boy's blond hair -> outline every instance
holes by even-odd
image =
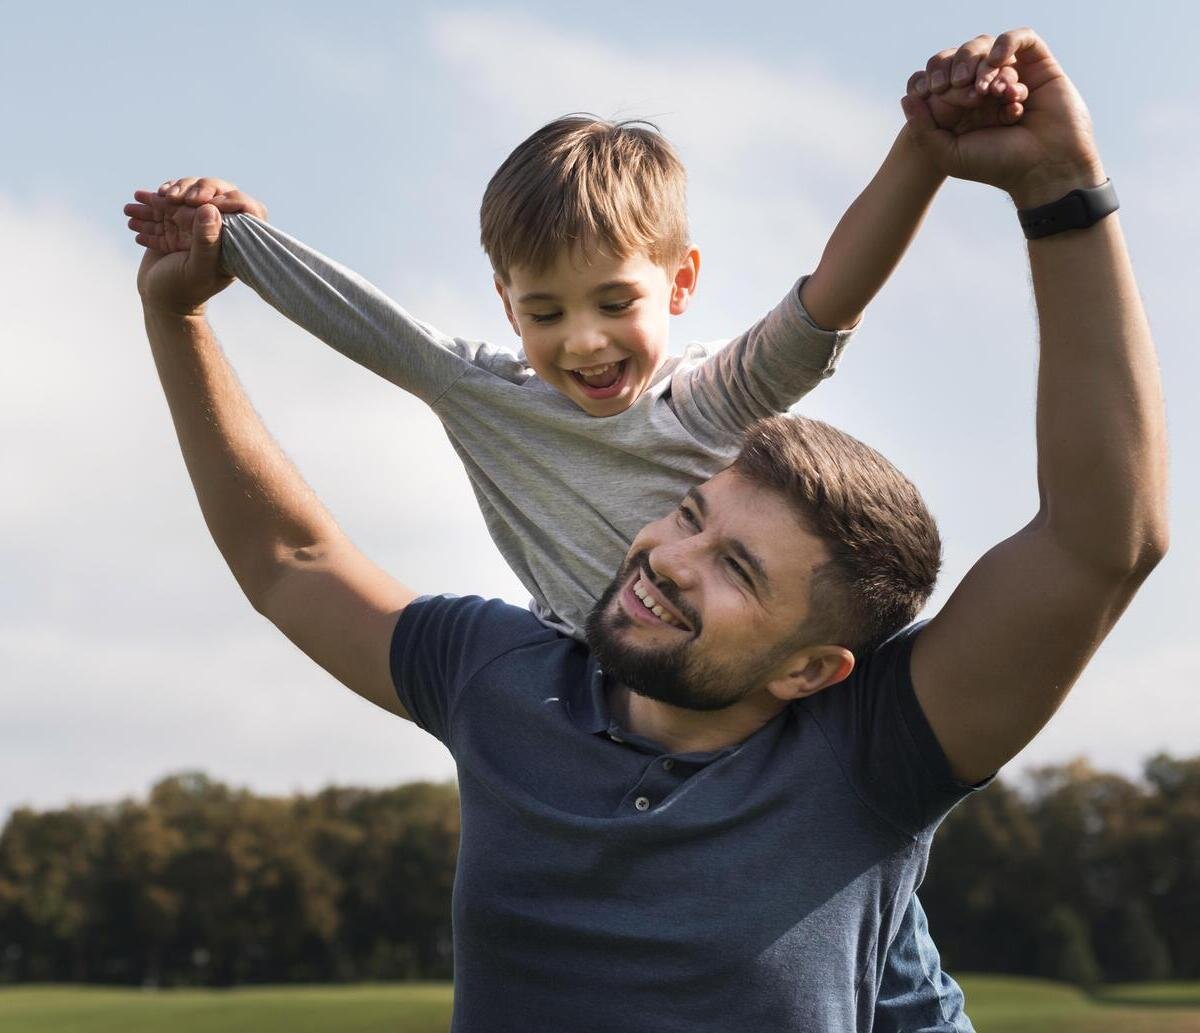
[[[551,121],[518,145],[491,178],[481,204],[481,242],[498,277],[508,285],[510,269],[518,265],[539,274],[551,267],[565,248],[602,249],[620,258],[643,251],[657,264],[669,269],[682,260],[690,244],[686,212],[686,173],[676,153],[654,124],[639,120],[612,122],[584,114],[573,114]]]

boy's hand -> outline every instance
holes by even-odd
[[[936,166],[947,175],[988,183],[1007,191],[1020,209],[1052,202],[1076,187],[1094,187],[1106,179],[1092,132],[1090,116],[1080,95],[1040,37],[1028,28],[1002,33],[988,48],[986,58],[975,63],[974,91],[992,93],[992,83],[1010,68],[1029,92],[1021,103],[1020,122],[980,127],[958,133],[939,124],[929,100],[934,94],[947,105],[951,95],[945,85],[947,51],[939,52],[928,64],[924,86],[929,95],[922,97],[920,72],[910,80],[912,87],[901,103],[914,139]],[[974,43],[976,50],[989,40],[981,36],[958,50],[950,62],[950,75],[958,54]]]
[[[214,178],[186,178],[166,182],[155,191],[137,190],[134,194],[137,203],[126,204],[123,211],[129,218],[128,227],[135,232],[138,244],[163,254],[190,250],[197,213],[201,205],[212,204],[222,213],[246,212],[267,221],[267,209],[262,203],[237,189],[233,184]]]
[[[924,99],[938,128],[960,135],[980,129],[1014,124],[1020,120],[1029,91],[1012,65],[995,70],[986,59],[994,44],[992,36],[980,35],[958,47],[940,51],[929,59],[925,69],[914,72],[907,83],[907,95]]]

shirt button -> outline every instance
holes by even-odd
[[[621,737],[614,733],[609,733],[611,741],[618,743],[623,743],[624,741]]]
[[[667,758],[662,761],[662,765],[665,770],[669,771],[673,769],[674,765],[674,761],[670,758]]]
[[[642,796],[637,798],[635,801],[635,806],[638,811],[644,811],[648,809],[650,805],[650,800],[646,797]]]

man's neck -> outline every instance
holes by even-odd
[[[612,719],[627,730],[660,745],[669,753],[701,753],[717,751],[743,742],[780,713],[788,704],[764,689],[724,710],[714,711],[697,711],[680,708],[638,695],[622,685],[613,685],[608,688],[607,698]]]

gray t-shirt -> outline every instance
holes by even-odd
[[[248,215],[225,216],[222,255],[225,267],[286,316],[350,358],[427,402],[441,421],[466,470],[494,543],[534,599],[532,609],[545,623],[578,637],[593,604],[615,575],[636,532],[675,507],[689,489],[727,466],[737,453],[742,432],[757,419],[784,411],[832,372],[851,332],[818,329],[799,303],[799,282],[767,316],[723,347],[694,345],[667,361],[647,391],[625,412],[606,418],[591,417],[535,375],[521,357],[485,343],[451,338],[414,318],[367,281],[268,224]]]

